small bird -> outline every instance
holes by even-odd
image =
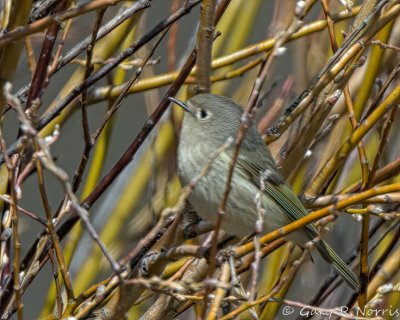
[[[240,147],[231,182],[231,188],[221,226],[226,233],[240,237],[254,233],[259,216],[257,206],[256,195],[262,193],[260,202],[264,212],[262,227],[262,233],[270,232],[304,217],[308,213],[291,188],[281,175],[271,154],[258,132],[254,123],[250,123],[245,136]],[[194,96],[185,103],[170,96],[170,100],[186,110],[183,120],[178,151],[178,174],[183,185],[189,184],[194,177],[198,176],[203,169],[210,161],[210,156],[225,144],[229,138],[236,138],[241,123],[241,119],[244,109],[230,98],[213,94],[203,93]],[[211,163],[210,171],[197,181],[189,197],[189,201],[200,217],[204,220],[216,224],[218,212],[225,190],[226,181],[235,146],[231,146],[220,153]],[[354,273],[326,242],[321,239],[314,243],[321,255],[355,291],[359,291],[359,281]],[[319,237],[318,231],[312,223],[286,236],[288,240],[303,248],[308,241]],[[263,178],[264,188],[260,188],[261,182]]]

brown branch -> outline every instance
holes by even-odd
[[[27,210],[20,206],[17,206],[18,211],[22,212],[24,214],[28,217],[39,223],[43,226],[46,227],[46,220],[43,219],[32,212]],[[9,195],[0,195],[0,200],[5,202],[11,205],[12,204],[12,200],[10,199]],[[19,184],[17,180],[16,184],[18,188],[19,186]]]
[[[167,57],[168,61],[167,63],[169,72],[175,69],[176,67],[176,46],[178,30],[178,24],[175,24],[171,26],[167,45],[167,53],[168,51]],[[173,0],[171,6],[171,12],[173,12],[177,10],[180,4],[181,0]]]
[[[200,14],[200,25],[198,30],[197,39],[197,57],[196,62],[197,70],[196,85],[195,92],[209,92],[211,87],[210,75],[211,71],[211,62],[212,46],[214,38],[214,27],[216,0],[202,0]]]
[[[119,274],[120,270],[120,266],[113,258],[104,245],[88,218],[88,213],[79,203],[78,199],[72,191],[72,187],[68,180],[68,175],[60,168],[56,166],[50,153],[47,143],[39,137],[36,130],[35,130],[23,111],[18,99],[9,92],[10,88],[7,87],[6,95],[7,101],[18,113],[21,123],[22,133],[26,135],[32,140],[39,150],[36,154],[42,165],[58,179],[62,185],[66,194],[68,200],[65,204],[66,206],[65,211],[70,211],[75,212],[82,221],[85,227],[94,241],[98,244],[105,257],[107,258],[115,272]],[[5,314],[11,313],[13,309],[13,299],[11,297],[10,301],[5,308]],[[29,275],[27,273],[24,278],[25,284],[29,283],[35,274],[33,273]],[[19,297],[18,290],[14,289],[16,293],[15,297],[18,306]],[[48,255],[41,261],[41,265],[38,269],[36,266],[38,272],[43,265],[43,261],[47,261]],[[19,276],[14,275],[14,282],[17,277],[19,282]],[[61,255],[60,257],[60,263],[62,263]],[[40,259],[40,255],[35,257]],[[42,250],[37,249],[39,253]],[[18,272],[19,270],[19,261],[18,263]],[[65,279],[66,283],[69,280]],[[46,240],[49,239],[45,237]]]
[[[51,239],[54,250],[56,254],[57,259],[61,274],[63,278],[64,283],[67,297],[68,301],[72,301],[75,297],[72,284],[63,255],[62,249],[60,244],[59,239],[56,233],[50,206],[46,190],[43,170],[43,166],[39,157],[38,159],[37,157],[36,164],[38,181],[40,194],[42,199],[42,202],[47,220],[46,226],[50,234]],[[33,141],[35,148],[36,152],[41,152],[40,147]],[[54,271],[58,273],[58,269]]]
[[[115,100],[110,108],[107,112],[102,122],[96,132],[92,135],[91,139],[93,142],[97,140],[107,123],[114,113],[117,111],[121,104],[123,99],[127,94],[130,87],[137,81],[141,74],[145,65],[153,55],[156,49],[162,40],[169,30],[168,28],[162,32],[159,36],[155,43],[150,50],[149,49],[144,58],[142,59],[141,64],[128,82],[124,84],[124,88]]]
[[[81,15],[88,12],[105,7],[116,5],[118,3],[122,0],[96,0],[70,9],[53,15],[47,16],[23,27],[15,29],[0,36],[0,47],[1,47],[13,41],[40,31],[55,24],[59,24],[67,20]]]
[[[194,65],[195,56],[193,52],[192,52],[180,75],[167,92],[158,108],[154,112],[142,130],[122,157],[110,172],[100,183],[97,187],[82,204],[84,208],[89,208],[100,196],[128,163],[129,163],[139,147],[160,118],[168,105],[167,97],[175,94]],[[39,249],[35,249],[38,243],[46,243],[47,239],[46,235],[43,233],[37,243],[33,244],[24,261],[27,266],[32,262],[31,260],[35,251],[40,251],[40,255],[38,257],[40,261],[39,268],[35,268],[35,270],[31,271],[29,279],[26,283],[27,286],[29,284],[46,261],[48,257],[46,254],[47,248],[42,245]],[[79,218],[76,216],[72,216],[59,228],[58,233],[60,239],[63,239]],[[229,0],[224,0],[218,8],[216,20],[220,18],[229,3]],[[189,3],[193,6],[193,1]]]
[[[88,116],[87,111],[87,90],[82,91],[81,115],[82,113],[82,125],[85,147],[79,163],[78,168],[75,173],[72,184],[72,188],[73,192],[77,191],[81,182],[82,178],[84,172],[89,159],[90,153],[95,141],[91,139]],[[94,69],[92,63],[94,48],[98,32],[104,15],[106,10],[105,8],[99,10],[97,16],[95,24],[93,30],[92,29],[91,41],[87,48],[86,59],[86,65],[84,75],[84,80],[88,79]]]
[[[189,13],[195,6],[199,4],[200,0],[189,0],[185,5],[165,19],[160,22],[141,38],[122,52],[115,58],[95,73],[90,76],[90,77],[79,84],[56,105],[41,118],[37,127],[39,131],[44,128],[48,123],[58,116],[61,111],[79,95],[84,91],[109,73],[125,59],[133,55],[136,51],[155,37],[161,32],[169,27],[173,23],[183,16]],[[167,101],[165,97],[164,104],[165,102],[165,106]]]
[[[274,47],[275,41],[273,38],[259,43],[255,44],[227,56],[215,60],[215,65],[213,62],[213,68],[219,68],[233,63],[237,61],[258,53],[269,50]],[[129,91],[131,93],[161,86],[169,84],[176,80],[179,72],[175,72],[153,77],[151,82],[156,82],[156,85],[148,86],[149,80],[145,79],[137,82]],[[124,86],[116,86],[112,88],[110,86],[95,88],[90,95],[90,104],[119,95]],[[325,19],[303,26],[290,40],[294,40],[304,36],[313,32],[317,32],[324,29],[326,25]],[[88,37],[62,59],[65,63],[69,62],[86,48],[90,41],[90,37]],[[113,27],[121,20],[125,21],[125,14],[129,16],[133,14],[129,9],[127,10],[104,26],[104,32],[110,32]],[[358,7],[351,12],[341,12],[332,16],[336,23],[354,16],[358,11]],[[7,149],[9,155],[18,151],[24,144],[23,140],[18,140]],[[18,92],[18,97],[23,97],[27,90],[27,86]],[[99,32],[99,38],[103,29],[102,27]],[[0,157],[0,163],[4,162]],[[140,4],[140,2],[135,2],[135,4]],[[59,71],[60,64],[57,69]],[[139,7],[139,10],[144,8]],[[242,73],[240,71],[238,75]]]
[[[40,98],[40,94],[42,90],[42,87],[46,77],[52,53],[60,28],[60,24],[52,24],[48,29],[44,38],[42,47],[36,67],[31,83],[30,88],[27,99],[26,105],[26,109],[31,108],[32,103],[35,99]],[[62,0],[57,3],[54,10],[54,13],[57,14],[65,9],[68,4],[68,0]],[[38,101],[36,104],[39,105]]]
[[[59,269],[56,261],[54,257],[54,253],[51,249],[49,252],[49,257],[52,268],[54,281],[55,286],[56,290],[56,317],[60,318],[62,314],[63,305],[59,280]]]
[[[9,216],[11,216],[11,222],[13,245],[14,252],[13,253],[13,260],[12,267],[14,281],[13,286],[13,291],[15,295],[16,304],[18,316],[18,320],[23,320],[23,309],[22,298],[21,281],[20,266],[21,244],[18,227],[19,222],[16,189],[16,169],[19,157],[19,155],[16,155],[11,158],[6,154],[5,150],[7,149],[4,141],[2,133],[0,129],[0,148],[5,160],[8,172],[8,183],[10,190],[10,196],[11,204],[9,208]],[[4,95],[7,98],[9,88],[6,84]],[[6,260],[1,257],[3,260],[5,264]]]

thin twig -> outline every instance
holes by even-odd
[[[400,191],[400,184],[396,183],[383,186],[377,186],[359,193],[350,195],[332,205],[312,212],[306,216],[266,235],[260,238],[260,243],[267,243],[284,236],[307,225],[308,224],[327,216],[335,212],[345,208],[351,205],[356,204],[364,200],[380,194]],[[254,245],[250,242],[234,249],[235,254],[239,257],[243,256],[254,249]]]
[[[9,214],[11,217],[11,222],[13,245],[14,252],[13,255],[13,280],[14,278],[13,288],[15,295],[18,316],[18,320],[22,320],[23,318],[22,289],[21,291],[20,259],[21,249],[21,244],[19,234],[18,225],[19,219],[18,214],[18,210],[16,190],[16,169],[19,156],[17,155],[12,158],[8,157],[5,150],[7,149],[3,137],[2,131],[0,129],[0,148],[5,160],[8,172],[8,182],[10,190],[10,196],[11,204],[9,208]],[[4,95],[7,99],[7,86],[5,86],[4,91]]]
[[[89,121],[87,111],[87,90],[82,91],[81,115],[82,113],[82,125],[84,140],[84,151],[77,169],[74,175],[72,186],[73,193],[77,191],[81,182],[82,176],[88,162],[90,153],[93,146],[94,142],[91,138],[89,125]],[[103,8],[98,11],[96,21],[92,31],[91,41],[87,48],[86,57],[86,64],[84,76],[84,80],[88,79],[92,72],[93,68],[92,62],[95,43],[100,26],[104,15],[107,9]]]
[[[230,276],[230,271],[229,262],[225,262],[222,266],[221,269],[221,273],[219,282],[221,285],[217,287],[216,291],[215,292],[215,296],[211,304],[210,310],[206,318],[206,320],[213,320],[217,319],[218,311],[220,307],[222,301],[227,291],[227,286]]]
[[[377,32],[398,15],[400,8],[399,6],[394,6],[386,12],[377,20],[373,19],[376,15],[386,3],[388,1],[381,1],[374,9],[374,11],[366,18],[364,22],[351,33],[346,39],[341,48],[340,47],[320,72],[312,81],[309,87],[301,93],[299,97],[289,106],[275,127],[269,129],[267,132],[266,142],[269,143],[279,138],[288,128],[312,102],[319,92],[335,77],[343,70],[344,66],[348,64],[360,50],[364,48],[363,44],[373,37]],[[346,56],[342,53],[346,51]]]
[[[301,265],[304,263],[309,254],[308,250],[305,250],[300,258],[294,262],[287,274],[284,277],[280,278],[278,283],[271,291],[271,292],[253,302],[249,301],[244,303],[238,308],[224,316],[219,319],[226,320],[231,319],[249,308],[263,303],[267,301],[281,290],[285,284],[293,279]]]
[[[49,258],[51,263],[53,274],[56,291],[56,318],[58,319],[62,316],[63,305],[59,280],[58,275],[59,277],[59,265],[58,267],[55,257],[54,259],[54,254],[52,250],[50,250],[49,253]]]
[[[170,29],[168,28],[162,32],[159,36],[155,43],[152,47],[146,54],[146,56],[142,59],[141,64],[128,82],[124,86],[124,88],[115,100],[110,108],[107,112],[103,120],[98,129],[94,133],[91,138],[92,141],[96,141],[100,135],[100,134],[113,114],[117,111],[121,104],[123,99],[127,94],[130,87],[135,83],[142,73],[143,69],[147,62],[153,55],[156,49],[168,31]]]
[[[91,39],[91,36],[86,37],[85,39],[81,41],[74,47],[63,56],[61,56],[61,50],[71,25],[72,20],[68,20],[67,25],[64,31],[63,39],[60,45],[54,58],[54,60],[50,70],[49,70],[45,84],[43,87],[46,88],[51,77],[54,74],[76,58],[80,54],[85,50],[90,43]],[[97,35],[96,41],[100,40],[124,22],[130,18],[135,14],[149,7],[150,5],[150,0],[137,0],[130,6],[124,9],[116,16],[103,26],[100,29]],[[29,84],[18,91],[17,95],[20,99],[25,96],[29,89]]]
[[[213,68],[219,68],[230,64],[255,54],[269,50],[274,47],[275,43],[274,39],[269,39],[267,40],[253,45],[234,53],[216,60],[212,64]],[[153,77],[151,81],[146,79],[139,81],[128,91],[131,93],[170,84],[177,79],[179,72],[175,72]],[[116,86],[112,88],[108,86],[106,87],[100,87],[94,90],[90,95],[89,102],[93,103],[119,95],[123,87],[121,86]],[[306,25],[293,35],[290,40],[294,40],[319,31],[323,30],[326,26],[326,20],[321,20]],[[359,11],[357,6],[351,13],[345,12],[341,12],[336,15],[332,15],[332,18],[337,22],[347,19],[355,15]],[[7,153],[10,155],[18,151],[25,145],[23,139],[19,139],[8,148]],[[75,58],[75,56],[82,52],[86,47],[90,41],[90,37],[88,37],[76,48],[76,52],[74,51],[71,58],[68,62]],[[124,18],[117,15],[116,22],[112,21],[110,23],[110,27],[105,31],[109,32],[115,27],[114,24],[119,21],[117,18]],[[18,92],[18,97],[23,97],[29,88],[25,87]],[[0,159],[0,164],[3,163],[2,156]],[[139,1],[134,4],[140,4]],[[67,53],[64,59],[68,57]],[[104,28],[108,26],[107,23]],[[103,29],[98,32],[100,33]]]
[[[54,250],[56,254],[57,259],[61,274],[62,275],[66,291],[68,301],[72,301],[75,297],[73,289],[72,284],[63,255],[62,249],[60,244],[59,239],[56,233],[52,215],[48,198],[46,190],[42,164],[39,156],[36,161],[36,164],[39,188],[42,201],[47,220],[46,226],[50,234],[51,239]],[[36,153],[40,152],[40,146],[34,142]]]
[[[169,27],[173,23],[183,16],[189,13],[195,6],[199,4],[200,0],[189,0],[185,5],[169,16],[169,17],[158,23],[147,33],[142,37],[101,68],[97,72],[92,74],[92,75],[75,87],[55,106],[43,116],[41,118],[37,126],[38,130],[42,129],[51,121],[60,114],[61,111],[79,95],[85,90],[104,77],[123,61],[134,54],[136,51],[155,37],[161,32]]]
[[[53,48],[55,44],[60,28],[60,24],[52,24],[48,29],[44,38],[42,47],[36,67],[35,72],[33,76],[28,95],[26,105],[26,109],[31,108],[32,102],[37,99],[40,99],[40,95],[46,76],[52,54]],[[55,7],[54,12],[56,14],[63,11],[68,5],[68,0],[62,0],[57,3]],[[38,102],[35,102],[35,106],[39,104]],[[32,112],[34,114],[36,110]]]
[[[91,11],[105,7],[111,6],[115,5],[122,0],[97,0],[74,7],[65,11],[48,16],[34,22],[23,27],[17,28],[11,31],[0,36],[0,47],[5,45],[20,38],[27,36],[40,31],[55,24],[59,24],[67,20]]]

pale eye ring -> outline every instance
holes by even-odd
[[[196,111],[196,116],[199,120],[203,121],[209,119],[211,115],[212,114],[208,111],[204,109],[200,108],[199,107]]]

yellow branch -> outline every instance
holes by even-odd
[[[338,210],[340,210],[352,205],[359,203],[364,200],[372,197],[378,195],[393,192],[400,191],[400,183],[383,186],[375,187],[359,193],[351,195],[335,204],[312,212],[303,218],[267,234],[260,239],[261,244],[269,243],[270,242],[297,230],[307,225],[308,224],[327,216]],[[240,257],[254,250],[254,244],[251,242],[234,249],[237,256]]]

